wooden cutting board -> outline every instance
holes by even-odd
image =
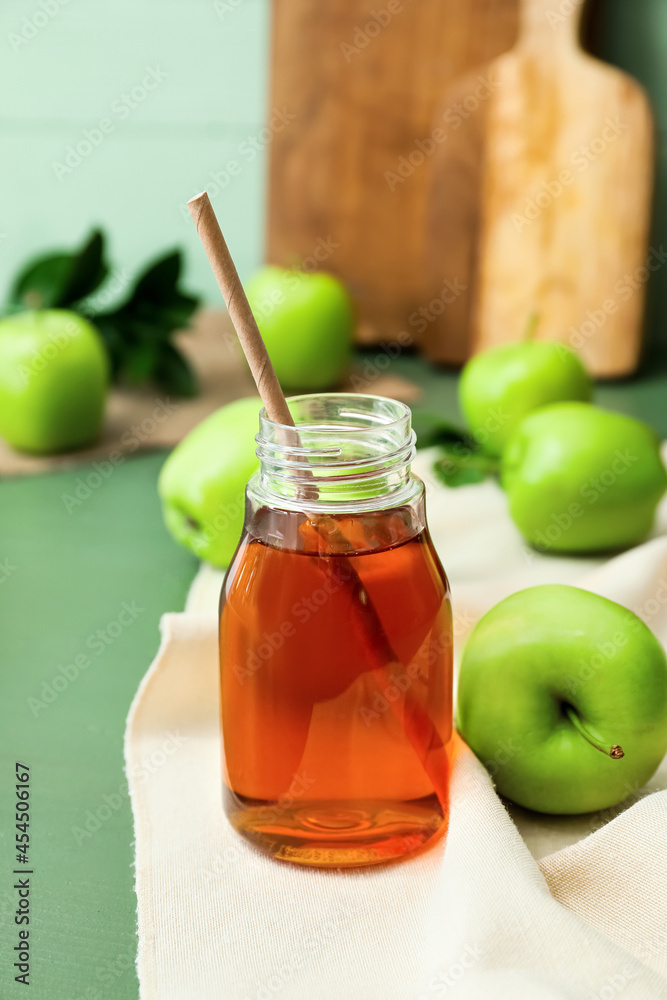
[[[423,323],[420,332],[420,346],[428,358],[436,363],[461,364],[471,355],[472,313],[476,280],[481,217],[486,117],[489,100],[498,83],[492,63],[465,74],[449,87],[435,117],[449,124],[446,141],[439,146],[433,157],[432,179],[427,212],[427,245],[426,272],[432,303],[441,289],[454,289],[441,309],[430,304],[427,322]]]
[[[427,200],[432,162],[431,143],[435,112],[453,78],[508,49],[516,38],[516,0],[287,0],[273,0],[271,108],[287,113],[285,126],[277,117],[269,146],[270,166],[267,255],[270,262],[324,268],[338,274],[350,287],[360,308],[360,338],[368,343],[397,339],[402,332],[415,337],[422,321],[417,311],[433,298],[426,279]]]
[[[520,338],[530,312],[540,313],[539,338],[560,340],[577,349],[593,374],[605,377],[631,374],[639,361],[646,280],[661,264],[654,254],[647,267],[653,168],[653,126],[649,103],[643,91],[631,77],[584,54],[577,43],[582,4],[559,4],[551,0],[522,0],[520,35],[515,49],[491,63],[490,72],[497,84],[480,117],[481,138],[477,136],[481,172],[476,253],[470,264],[472,280],[469,320],[469,346],[474,351]],[[446,316],[439,326],[441,344],[447,343]],[[460,360],[460,339],[452,338],[455,360]],[[438,360],[448,360],[446,345]]]

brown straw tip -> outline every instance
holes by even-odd
[[[207,193],[204,191],[188,200],[187,205],[223,296],[233,325],[236,331],[258,389],[270,419],[279,424],[293,426],[294,422],[272,365],[255,319],[239,278],[233,259],[225,241]]]
[[[207,207],[211,208],[209,198],[207,192],[203,191],[189,199],[187,202],[187,206],[193,220],[197,226],[202,213]]]

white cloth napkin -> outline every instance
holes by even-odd
[[[667,776],[664,766],[648,787],[619,809],[584,817],[543,817],[513,809],[525,840],[495,792],[488,774],[463,744],[457,744],[448,839],[420,856],[391,866],[343,872],[313,870],[281,864],[259,854],[234,833],[222,815],[218,711],[216,606],[221,575],[205,567],[193,585],[184,614],[164,616],[162,647],[138,690],[128,720],[124,750],[135,822],[139,941],[138,966],[142,1000],[431,1000],[444,996],[458,1000],[650,1000],[667,997],[667,790]],[[431,531],[452,583],[457,630],[462,640],[480,615],[508,593],[542,582],[571,582],[632,607],[667,645],[667,502],[661,506],[654,539],[609,561],[546,557],[525,548],[507,515],[504,496],[493,483],[450,490],[433,486],[428,493]],[[416,471],[428,480],[429,454],[419,457]],[[571,845],[543,858],[553,846]]]

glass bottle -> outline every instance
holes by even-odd
[[[448,811],[448,747],[452,730],[452,622],[448,583],[429,536],[424,511],[424,484],[409,471],[415,442],[408,406],[380,397],[339,393],[301,396],[288,400],[297,430],[273,423],[262,410],[257,440],[260,469],[247,486],[244,532],[222,587],[220,623],[221,690],[226,812],[235,829],[264,851],[282,860],[322,867],[356,866],[386,861],[414,851],[445,831]]]

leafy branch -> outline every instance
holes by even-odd
[[[92,297],[103,285],[109,274],[103,233],[96,229],[78,251],[39,257],[28,264],[19,274],[12,285],[6,311],[11,313],[26,309],[64,308],[79,312],[97,327],[108,352],[114,381],[134,385],[152,383],[164,391],[181,396],[194,396],[197,392],[196,377],[186,358],[173,342],[173,333],[186,327],[199,304],[199,298],[185,293],[179,286],[183,259],[179,251],[171,252],[149,264],[139,277],[121,305],[111,310],[98,310]]]
[[[104,259],[104,239],[100,230],[94,230],[79,251],[37,257],[19,273],[11,288],[8,305],[11,312],[26,309],[73,308],[101,285],[108,275],[109,269]]]
[[[467,432],[437,415],[416,410],[413,414],[412,424],[417,436],[417,448],[433,447],[437,445],[440,449],[440,457],[433,463],[433,471],[437,478],[447,486],[452,488],[481,482],[488,478],[497,477],[499,472],[499,459],[484,452],[478,442]]]

